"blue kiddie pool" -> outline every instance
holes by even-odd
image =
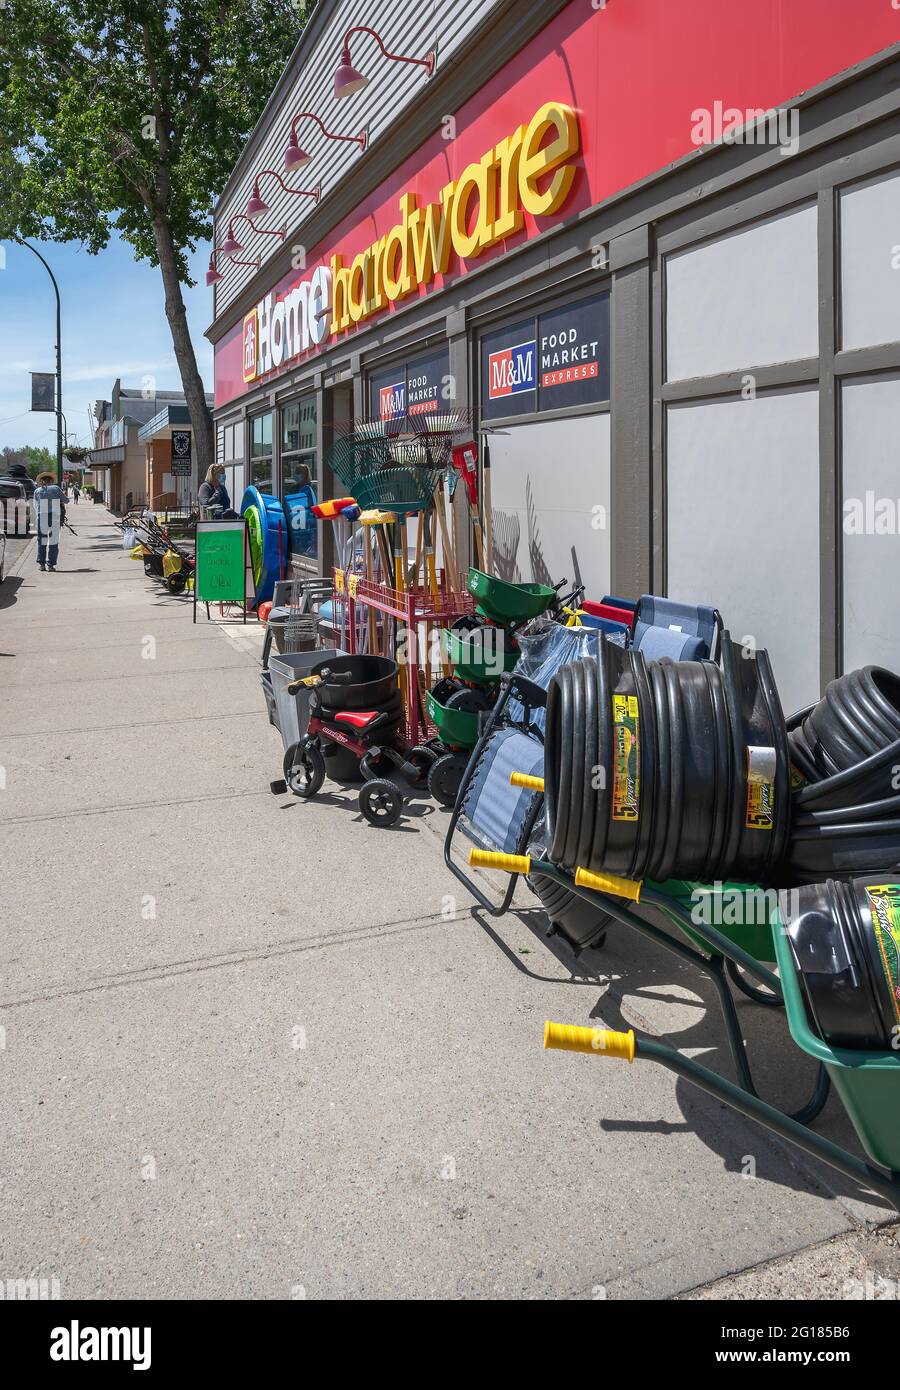
[[[287,526],[282,502],[275,496],[263,493],[251,485],[245,491],[241,502],[240,513],[246,519],[254,585],[256,606],[273,598],[275,583],[285,576],[289,548]]]

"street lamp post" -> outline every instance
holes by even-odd
[[[63,436],[61,346],[61,302],[58,284],[50,266],[41,253],[32,245],[21,237],[13,236],[14,240],[31,251],[45,267],[53,284],[56,300],[56,404],[57,426],[57,483],[61,485],[63,474]]]

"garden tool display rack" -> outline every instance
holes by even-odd
[[[426,635],[447,627],[459,618],[471,615],[474,611],[474,598],[466,591],[446,591],[440,584],[436,593],[420,586],[399,589],[336,568],[333,572],[335,620],[338,629],[347,631],[348,650],[352,656],[357,650],[357,605],[363,605],[394,621],[406,633],[406,688],[404,737],[412,747],[434,736],[434,729],[419,707],[425,695],[420,673],[429,663],[420,659],[420,631],[424,628]]]

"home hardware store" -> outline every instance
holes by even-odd
[[[335,432],[352,420],[395,417],[446,401],[473,412],[490,450],[495,572],[510,579],[582,578],[590,596],[655,592],[719,606],[736,636],[768,646],[787,708],[809,703],[833,674],[872,661],[900,667],[900,612],[894,599],[900,483],[895,463],[900,406],[900,10],[883,0],[678,0],[460,1],[450,6],[320,0],[217,206],[213,260],[217,445],[235,498],[250,481],[285,498],[335,495],[322,458]],[[327,570],[331,530],[299,526],[291,536],[296,570]]]

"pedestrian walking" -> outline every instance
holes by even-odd
[[[37,531],[37,562],[41,571],[55,572],[58,558],[60,533],[65,520],[65,501],[63,493],[52,473],[46,472],[38,475],[36,489],[32,499]]]
[[[75,504],[78,504],[80,496],[80,487],[77,483],[73,483],[73,496]]]

